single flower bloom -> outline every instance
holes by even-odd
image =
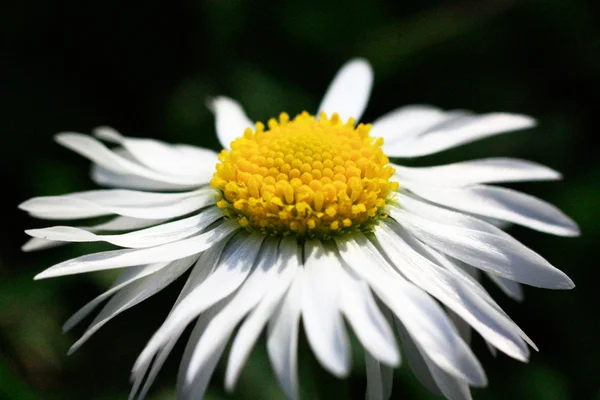
[[[464,111],[444,111],[430,106],[406,106],[395,110],[369,124],[358,124],[369,98],[373,80],[370,64],[357,58],[344,65],[333,80],[315,116],[304,112],[292,118],[285,113],[265,123],[253,123],[235,100],[219,96],[208,103],[216,118],[216,133],[225,149],[219,153],[186,145],[172,145],[153,140],[125,137],[110,128],[96,128],[95,137],[118,146],[112,150],[95,138],[77,133],[58,133],[56,141],[93,161],[92,177],[97,183],[121,189],[95,190],[28,200],[19,206],[37,218],[63,220],[115,216],[94,226],[60,226],[26,231],[32,237],[23,250],[36,250],[70,242],[107,242],[122,248],[83,256],[54,265],[38,275],[37,279],[119,268],[124,270],[110,289],[90,302],[64,324],[67,331],[108,300],[82,337],[70,348],[73,352],[113,317],[150,297],[190,270],[187,281],[169,315],[151,338],[133,367],[131,397],[144,397],[174,345],[189,324],[196,321],[182,359],[178,381],[178,396],[183,399],[202,399],[213,371],[236,327],[226,368],[225,387],[232,391],[251,349],[265,327],[268,353],[275,374],[287,399],[298,398],[297,349],[300,321],[317,360],[336,377],[348,376],[351,362],[347,326],[353,329],[364,350],[369,400],[390,398],[393,368],[401,364],[400,344],[413,371],[424,385],[449,399],[470,399],[469,386],[486,386],[485,372],[468,345],[470,328],[478,332],[492,348],[524,362],[535,345],[495,302],[478,281],[480,270],[515,300],[522,298],[521,284],[564,290],[575,286],[567,276],[500,228],[509,222],[559,236],[578,236],[578,226],[554,206],[518,191],[488,184],[495,183],[560,179],[560,174],[542,165],[518,159],[491,158],[431,167],[411,168],[391,163],[388,157],[422,157],[486,137],[534,126],[530,117],[505,113],[475,114]]]

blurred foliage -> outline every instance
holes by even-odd
[[[84,246],[64,247],[41,253],[21,254],[19,248],[26,238],[22,229],[41,225],[16,210],[16,204],[30,197],[91,189],[86,161],[52,143],[52,133],[68,130],[87,132],[96,125],[110,125],[127,134],[218,148],[211,115],[203,103],[209,95],[225,94],[242,101],[252,119],[263,120],[280,112],[314,111],[334,71],[347,59],[360,55],[372,61],[376,74],[375,90],[364,120],[371,120],[397,106],[409,103],[428,103],[447,108],[519,112],[537,117],[539,128],[491,139],[409,163],[426,165],[479,157],[510,156],[535,160],[564,172],[564,182],[517,185],[556,204],[580,223],[584,236],[574,240],[551,237],[517,228],[511,232],[571,276],[578,286],[570,293],[527,289],[525,303],[516,304],[488,285],[503,307],[537,343],[541,351],[533,354],[530,364],[522,364],[503,356],[492,358],[479,338],[473,344],[488,374],[489,388],[473,390],[475,399],[600,399],[597,362],[600,358],[598,304],[595,288],[598,271],[594,255],[600,235],[598,220],[600,165],[596,150],[597,90],[600,84],[600,2],[579,0],[505,0],[400,2],[324,1],[293,2],[193,0],[167,2],[103,2],[8,0],[0,4],[0,102],[5,138],[0,151],[3,170],[8,173],[3,198],[4,225],[0,264],[0,399],[125,399],[129,389],[128,374],[137,355],[167,313],[182,284],[176,284],[113,321],[70,358],[64,354],[83,329],[62,336],[59,325],[90,298],[101,292],[113,275],[102,273],[35,282],[31,278],[47,266],[90,250]],[[354,345],[354,366],[350,379],[339,381],[320,369],[303,338],[300,349],[301,392],[304,399],[364,398],[365,381],[361,350]],[[261,342],[253,352],[234,394],[224,393],[222,367],[216,372],[207,399],[281,399]],[[154,400],[175,398],[174,383],[181,343],[167,362],[150,396]],[[435,398],[419,386],[406,365],[396,371],[394,398],[426,399]]]

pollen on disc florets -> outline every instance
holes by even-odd
[[[318,119],[304,111],[291,120],[285,112],[280,115],[279,120],[269,119],[267,128],[260,122],[256,123],[254,130],[247,128],[243,135],[231,143],[231,150],[221,152],[211,185],[222,193],[222,198],[217,204],[230,218],[237,218],[241,226],[251,230],[258,230],[267,234],[284,235],[291,233],[302,236],[325,238],[346,232],[358,230],[368,230],[377,219],[383,215],[382,210],[389,195],[398,188],[398,183],[389,180],[395,172],[381,148],[383,140],[369,136],[370,125],[360,124],[354,128],[355,121],[351,119],[344,123],[336,113],[329,118],[323,112]]]

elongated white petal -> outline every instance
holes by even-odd
[[[349,342],[340,312],[340,286],[341,272],[339,267],[338,254],[326,247],[319,240],[310,240],[305,243],[305,274],[302,295],[302,309],[303,323],[309,343],[314,351],[316,357],[325,368],[336,376],[343,377],[348,374],[350,365]]]
[[[302,303],[302,291],[304,276],[304,268],[299,268],[289,289],[283,301],[277,309],[269,322],[268,329],[267,349],[270,361],[278,382],[288,399],[296,400],[298,395],[297,352],[299,325]]]
[[[439,367],[455,376],[465,380],[474,385],[485,385],[486,381],[485,375],[481,366],[469,348],[459,336],[443,311],[435,301],[419,288],[405,280],[397,272],[393,271],[373,244],[363,234],[355,234],[351,240],[336,240],[344,261],[364,280],[365,280],[377,295],[403,323],[413,337]]]
[[[134,230],[146,228],[166,221],[168,219],[150,220],[131,217],[117,216],[106,222],[90,226],[80,226],[79,228],[93,232],[108,231],[121,231]]]
[[[254,128],[254,124],[246,115],[242,106],[236,101],[227,97],[219,96],[208,101],[208,106],[215,116],[216,133],[219,140],[224,148],[230,149],[230,145],[233,140],[242,136],[246,128]]]
[[[241,232],[230,241],[223,253],[221,260],[212,274],[198,286],[192,289],[188,295],[184,298],[180,302],[167,318],[162,325],[155,333],[138,358],[134,367],[145,364],[173,335],[180,335],[187,325],[202,312],[231,294],[240,287],[252,269],[262,241],[263,237],[259,235],[251,235]]]
[[[138,399],[145,399],[149,391],[151,386],[155,380],[166,359],[171,352],[176,343],[178,338],[172,338],[160,351],[152,362],[152,366],[147,376],[143,386],[139,394]],[[135,396],[139,389],[142,379],[136,379],[133,383],[130,395],[129,400],[133,400]]]
[[[109,127],[97,127],[93,132],[96,136],[102,139],[120,144],[136,159],[142,164],[156,171],[174,176],[190,178],[198,182],[208,183],[212,177],[215,166],[218,162],[217,154],[211,150],[198,148],[193,153],[187,149],[182,151],[178,147],[162,142],[156,140],[125,137],[115,130]]]
[[[192,386],[180,396],[184,400],[203,399],[210,380],[218,362],[222,355],[226,344],[224,343],[215,348],[210,357],[206,362],[203,368],[195,379]]]
[[[59,226],[48,228],[29,230],[25,232],[31,236],[46,239],[73,242],[89,242],[104,241],[121,247],[134,248],[147,248],[173,242],[187,238],[200,232],[217,220],[223,217],[223,212],[215,206],[205,212],[180,220],[133,232],[117,235],[100,235],[83,229],[66,226]]]
[[[181,184],[150,179],[131,174],[119,173],[112,171],[97,164],[93,164],[90,173],[91,179],[100,186],[131,189],[136,190],[165,191],[188,190],[195,188],[199,185],[197,184]]]
[[[197,256],[191,256],[173,262],[166,268],[162,268],[151,275],[141,278],[130,284],[115,294],[98,315],[80,339],[71,346],[69,354],[75,351],[96,332],[109,321],[117,315],[139,303],[158,292],[171,283],[187,270],[192,263],[196,260]]]
[[[238,223],[231,221],[227,221],[209,231],[193,237],[176,242],[145,249],[130,249],[109,251],[86,255],[54,265],[37,275],[34,279],[40,279],[102,270],[126,267],[137,265],[175,260],[199,253],[226,238],[240,228]]]
[[[192,354],[186,374],[184,389],[191,386],[196,376],[210,358],[215,349],[226,343],[236,325],[264,296],[276,280],[278,270],[283,263],[283,259],[277,255],[279,241],[269,238],[263,243],[263,247],[253,270],[240,288],[233,296],[231,300],[209,324],[204,332]]]
[[[503,315],[506,319],[512,323],[513,328],[526,343],[535,350],[538,351],[536,344],[519,328],[494,300],[479,282],[479,277],[482,271],[458,260],[451,258],[428,246],[419,243],[420,253],[433,262],[442,266],[464,285],[465,289],[473,292],[473,294],[484,300],[498,312]],[[415,242],[413,237],[413,244]]]
[[[383,149],[389,157],[418,157],[432,154],[491,136],[507,132],[528,128],[534,126],[535,122],[532,118],[522,115],[502,113],[491,113],[479,115],[465,115],[448,120],[430,128],[425,132],[417,136],[395,142],[388,146],[384,145]]]
[[[343,121],[353,117],[357,123],[360,120],[368,102],[372,88],[373,78],[373,72],[369,63],[363,59],[353,59],[344,64],[335,76],[322,100],[317,113],[325,112],[329,116],[337,112]]]
[[[409,105],[395,109],[373,121],[370,134],[374,137],[380,137],[384,139],[384,148],[390,146],[396,142],[410,139],[422,133],[428,129],[440,123],[456,116],[456,112],[445,112],[436,107],[425,105]]]
[[[372,355],[367,351],[365,351],[365,359],[367,383],[367,391],[366,400],[387,400],[391,397],[391,393],[393,377],[393,369],[382,364]]]
[[[432,261],[441,265],[457,279],[460,280],[467,290],[471,290],[477,296],[482,299],[494,308],[513,324],[515,329],[523,340],[534,350],[539,351],[536,345],[501,308],[483,287],[479,281],[482,271],[456,259],[450,257],[428,246],[421,245],[421,249],[426,250],[422,253]]]
[[[194,348],[210,322],[222,309],[227,304],[230,297],[226,297],[202,313],[199,317],[192,331],[188,340],[181,360],[177,378],[177,393],[178,397],[183,399],[188,398],[202,398],[205,390],[224,349],[224,347],[217,349],[211,358],[210,362],[206,364],[201,376],[198,376],[194,386],[192,389],[194,393],[185,392],[183,387],[185,381],[185,377]],[[190,397],[196,392],[197,397]]]
[[[540,231],[561,236],[578,236],[580,232],[575,222],[554,206],[535,197],[507,188],[480,185],[456,189],[434,188],[408,183],[404,185],[411,191],[424,198],[442,205],[471,213],[515,223]]]
[[[405,210],[413,214],[423,218],[441,222],[447,224],[483,232],[512,239],[513,238],[501,229],[486,221],[460,212],[450,210],[434,204],[429,203],[407,192],[399,192],[395,195],[400,207],[392,205],[388,208],[392,214],[398,210]]]
[[[558,289],[568,289],[574,286],[571,280],[562,272],[551,265],[536,253],[522,246],[515,244],[513,240],[487,233],[453,226],[425,219],[397,209],[390,212],[397,221],[413,235],[431,247],[480,269],[491,272],[509,279],[534,286]]]
[[[172,175],[156,171],[126,158],[109,149],[103,144],[92,137],[76,133],[66,132],[55,135],[55,140],[60,144],[72,150],[89,159],[95,163],[115,173],[133,175],[155,181],[187,185],[198,185],[205,183],[205,179],[177,176]]]
[[[76,228],[87,230],[91,232],[106,231],[119,231],[140,229],[164,222],[164,219],[160,220],[139,219],[130,217],[117,216],[106,222],[90,226],[80,226]],[[21,250],[26,252],[31,251],[36,251],[63,245],[65,244],[64,242],[35,238],[31,238],[22,246]]]
[[[198,260],[192,269],[171,310],[171,314],[176,309],[180,302],[184,300],[188,295],[205,281],[214,271],[219,264],[223,251],[229,243],[229,238],[216,243],[205,251],[201,253]]]
[[[454,325],[460,336],[468,345],[471,345],[472,333],[472,329],[471,325],[467,322],[458,314],[448,307],[446,310],[447,315]]]
[[[395,325],[400,338],[400,342],[403,350],[403,355],[408,362],[410,369],[421,385],[435,395],[441,396],[442,394],[431,373],[428,366],[416,345],[406,330],[398,320],[398,319],[394,317]]]
[[[339,268],[340,290],[340,308],[365,349],[383,363],[390,366],[398,366],[400,362],[400,355],[396,345],[393,332],[376,304],[367,284],[356,277],[354,273],[345,269],[340,264]]]
[[[60,246],[66,243],[54,241],[36,238],[32,238],[22,245],[21,250],[25,252],[37,251]]]
[[[395,165],[396,173],[395,177],[401,182],[410,181],[419,184],[446,187],[458,187],[484,183],[493,183],[527,181],[552,180],[561,179],[561,174],[549,168],[539,164],[524,160],[505,158],[490,158],[431,167],[412,168]]]
[[[265,325],[276,309],[292,282],[298,270],[300,259],[300,248],[295,239],[288,237],[284,237],[281,242],[279,255],[282,259],[283,265],[277,272],[277,280],[266,295],[245,320],[239,329],[235,339],[232,344],[229,356],[225,378],[225,386],[228,391],[233,390],[245,362],[253,346]]]
[[[508,296],[514,300],[518,301],[522,301],[524,297],[523,289],[521,285],[517,282],[498,276],[492,273],[486,273],[487,276]]]
[[[176,309],[181,300],[208,277],[217,265],[226,242],[224,241],[209,249],[200,255],[193,269],[172,310]],[[157,362],[152,362],[153,358],[147,358],[132,371],[131,379],[133,383],[131,392],[129,398],[131,400],[135,397],[146,375],[148,369],[152,364],[152,368],[145,382],[141,392],[139,398],[143,399],[145,394],[149,389],[152,383],[153,375],[157,373],[161,366],[161,362],[162,358],[167,356],[175,342],[179,339],[179,335],[171,335],[170,339],[159,351],[155,358]],[[227,300],[222,300],[201,315],[190,337],[181,362],[181,367],[178,378],[178,392],[182,388],[183,377],[184,373],[181,369],[183,368],[187,369],[187,365],[191,356],[191,348],[198,340],[201,334],[208,323],[222,308]]]
[[[441,393],[449,400],[471,400],[471,396],[468,383],[462,379],[449,374],[441,368],[430,358],[425,350],[418,344],[416,339],[401,322],[397,321],[398,332],[410,362],[420,381],[427,387],[435,393]]]
[[[124,270],[111,288],[95,298],[80,309],[69,318],[63,326],[63,333],[71,329],[94,310],[99,305],[105,300],[125,287],[138,280],[154,273],[172,264],[169,262],[165,262],[132,267]]]
[[[479,297],[452,274],[426,257],[426,253],[419,243],[406,234],[402,227],[389,223],[378,226],[375,234],[382,248],[399,271],[410,280],[436,298],[456,313],[483,336],[487,340],[507,354],[517,359],[525,361],[529,354],[527,347],[519,335],[520,330],[506,317],[483,299]]]
[[[75,219],[96,217],[114,214],[141,219],[151,219],[151,220],[172,218],[184,215],[206,206],[215,203],[215,191],[209,188],[190,192],[172,194],[162,193],[152,193],[124,190],[100,190],[76,193],[62,196],[52,196],[31,198],[18,206],[35,217],[47,219]]]

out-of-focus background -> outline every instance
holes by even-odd
[[[88,274],[33,282],[33,275],[62,260],[108,247],[77,245],[33,253],[22,253],[19,248],[26,239],[23,229],[44,226],[15,207],[27,198],[96,188],[88,178],[89,162],[52,142],[53,133],[64,131],[88,132],[97,125],[111,125],[127,135],[148,137],[218,149],[211,115],[204,103],[208,95],[225,94],[242,101],[252,119],[263,120],[284,112],[314,111],[333,74],[349,57],[361,56],[370,59],[376,74],[373,96],[364,118],[367,122],[400,105],[416,103],[474,110],[478,112],[503,111],[529,114],[540,120],[538,128],[493,138],[406,164],[429,165],[480,157],[509,156],[535,160],[565,173],[563,182],[514,185],[554,203],[579,222],[584,235],[576,239],[557,238],[515,227],[510,232],[570,275],[578,287],[566,292],[526,288],[524,303],[515,303],[489,284],[489,291],[541,348],[526,365],[501,355],[493,359],[478,336],[472,343],[489,376],[489,388],[473,390],[474,399],[600,399],[599,366],[598,270],[600,162],[596,145],[600,81],[600,2],[577,0],[368,2],[364,1],[328,2],[317,0],[292,2],[195,0],[159,2],[7,0],[0,5],[0,160],[2,164],[2,239],[0,251],[0,399],[124,399],[129,391],[128,375],[139,352],[167,314],[181,286],[181,281],[115,319],[72,356],[65,355],[86,324],[63,336],[60,325],[81,306],[108,287],[115,272]],[[302,338],[299,355],[302,399],[364,398],[365,380],[361,350],[355,345],[352,373],[348,380],[338,380],[322,370]],[[224,393],[222,365],[213,378],[207,399],[283,399],[270,370],[261,339],[232,394]],[[181,343],[165,365],[149,397],[154,400],[175,398],[174,383],[182,347]],[[393,398],[433,399],[404,366],[395,373]]]

